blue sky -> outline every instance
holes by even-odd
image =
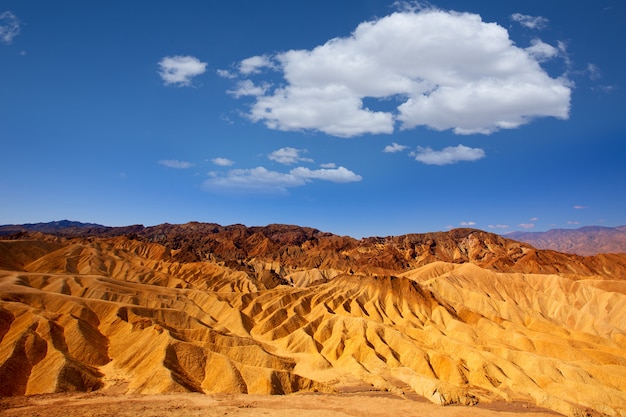
[[[438,2],[348,1],[153,1],[4,1],[0,2],[0,225],[67,219],[111,225],[178,223],[193,221],[254,225],[286,222],[356,237],[435,231],[467,226],[500,233],[521,230],[538,231],[594,225],[617,226],[626,224],[626,122],[624,117],[626,80],[626,6],[622,0],[563,2],[552,0],[515,2],[442,0]]]

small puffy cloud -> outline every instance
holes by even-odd
[[[180,169],[186,169],[191,167],[195,165],[194,164],[189,162],[176,160],[159,160],[158,163],[169,168]]]
[[[529,219],[531,222],[535,222],[539,220],[539,219],[538,217],[534,217]]]
[[[491,224],[487,226],[489,227],[487,228],[494,229],[508,229],[509,227],[510,226],[501,224],[491,225]]]
[[[416,152],[412,152],[411,155],[418,161],[430,165],[445,165],[452,164],[463,161],[475,161],[484,157],[486,152],[479,148],[471,148],[463,145],[459,145],[455,147],[446,147],[440,151],[436,151],[429,147],[418,147]]]
[[[282,75],[283,80],[268,86],[262,94],[255,94],[247,116],[253,121],[264,123],[268,128],[286,131],[314,130],[341,137],[350,137],[365,134],[390,134],[399,129],[410,129],[420,126],[442,131],[452,129],[456,134],[491,133],[501,129],[514,129],[539,117],[569,118],[571,87],[565,76],[553,78],[539,65],[547,59],[563,54],[562,50],[537,40],[526,49],[519,47],[510,38],[506,29],[495,23],[484,22],[478,14],[442,11],[433,7],[406,7],[400,11],[376,20],[361,23],[350,36],[332,39],[310,50],[291,50],[273,55],[254,56],[239,62],[239,75],[261,77],[260,69],[267,67],[276,71],[271,76]],[[390,99],[399,102],[394,108],[384,111],[373,110],[364,105],[364,99]],[[545,23],[542,18],[515,16],[523,24],[538,27]]]
[[[313,162],[313,160],[309,158],[302,157],[301,154],[308,152],[302,149],[298,149],[290,147],[285,147],[272,152],[268,156],[269,159],[279,163],[288,165],[293,164],[300,161],[307,162]]]
[[[548,19],[544,17],[527,15],[519,13],[514,13],[511,17],[512,20],[517,22],[521,25],[527,28],[532,29],[540,30],[546,27],[548,23]]]
[[[239,73],[246,75],[259,73],[262,68],[273,68],[274,65],[268,56],[264,55],[265,56],[255,56],[242,60],[239,65]]]
[[[231,160],[226,158],[218,157],[216,158],[214,158],[210,161],[214,164],[220,166],[230,166],[234,164],[234,161]]]
[[[530,55],[538,61],[542,62],[552,58],[558,55],[560,51],[559,49],[541,41],[540,39],[533,39],[530,46],[525,49]]]
[[[463,221],[459,223],[459,224],[464,227],[475,226],[476,224],[476,222],[470,221]]]
[[[390,145],[387,145],[383,150],[383,152],[389,153],[393,153],[400,152],[406,149],[407,147],[408,146],[401,145],[394,142]]]
[[[20,23],[17,17],[13,13],[9,11],[4,12],[0,13],[0,42],[7,44],[12,43],[14,37],[18,35],[20,31]]]
[[[314,170],[303,167],[298,167],[291,170],[290,174],[303,178],[310,179],[318,179],[341,183],[361,181],[362,177],[349,170],[341,166],[337,168],[325,168]]]
[[[267,170],[264,166],[251,169],[240,169],[232,170],[224,175],[215,174],[204,182],[203,188],[208,191],[246,192],[261,193],[285,193],[288,188],[302,186],[306,184],[306,179],[285,173]]]
[[[174,56],[170,57],[164,57],[159,63],[159,74],[166,86],[172,84],[180,86],[190,86],[193,77],[203,74],[206,70],[207,64],[192,56]]]
[[[535,224],[531,223],[522,223],[518,225],[518,226],[524,229],[531,229],[535,227]]]
[[[321,166],[319,167],[324,168],[336,168],[336,164],[334,163],[324,163],[319,165]]]
[[[227,93],[237,98],[244,96],[262,96],[266,91],[269,85],[265,84],[260,86],[255,84],[250,80],[242,80],[237,83],[237,87],[233,90],[228,90]]]
[[[259,193],[263,194],[268,193],[286,193],[289,188],[304,186],[312,180],[316,179],[329,181],[339,183],[343,183],[362,180],[360,176],[345,168],[311,170],[303,167],[294,168],[289,173],[283,173],[269,170],[263,167],[258,167],[251,169],[242,169],[232,170],[225,174],[215,173],[211,173],[212,177],[206,180],[203,185],[203,188],[208,191],[243,192]]]

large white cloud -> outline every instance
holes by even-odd
[[[180,86],[187,86],[191,85],[192,78],[202,74],[206,71],[207,63],[201,62],[198,58],[191,56],[174,56],[170,57],[164,57],[159,63],[159,74],[166,85],[172,84]]]
[[[13,13],[9,11],[4,12],[0,13],[0,42],[8,44],[12,43],[13,38],[19,34],[20,30],[20,26],[18,18]]]
[[[568,118],[571,92],[567,78],[550,78],[539,63],[557,55],[557,49],[537,39],[526,49],[516,46],[505,28],[494,23],[484,23],[479,15],[444,11],[431,8],[414,11],[400,11],[377,20],[361,23],[349,37],[333,39],[311,50],[292,50],[271,56],[257,56],[243,60],[239,66],[241,77],[263,77],[262,70],[272,69],[280,72],[284,80],[271,87],[253,88],[256,84],[238,85],[237,98],[253,91],[253,101],[248,116],[254,121],[265,123],[269,128],[281,130],[316,130],[340,137],[347,137],[370,133],[393,133],[398,122],[402,130],[422,126],[438,130],[451,129],[460,134],[489,133],[502,129],[515,128],[537,117]],[[370,109],[363,103],[365,98],[386,99],[382,110]]]

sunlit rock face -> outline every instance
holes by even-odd
[[[128,229],[96,228],[57,235],[25,233],[0,242],[0,396],[98,390],[126,393],[182,392],[284,394],[300,391],[336,392],[356,386],[422,396],[434,403],[470,405],[498,400],[528,401],[567,415],[600,414],[626,416],[626,255],[578,256],[543,250],[479,230],[460,229],[447,232],[356,240],[296,226],[276,225],[254,228],[193,223]]]

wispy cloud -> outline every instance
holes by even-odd
[[[231,71],[222,69],[218,69],[216,72],[219,77],[231,79],[237,78],[237,74]]]
[[[297,162],[313,162],[313,159],[300,156],[308,151],[304,149],[298,149],[290,147],[285,147],[272,152],[268,156],[269,159],[282,164],[288,165],[293,164]]]
[[[535,227],[535,224],[533,223],[522,223],[518,225],[518,226],[524,229],[531,229]]]
[[[486,152],[479,148],[471,148],[463,145],[459,145],[455,147],[446,147],[440,151],[436,151],[429,147],[418,147],[416,151],[410,154],[416,160],[425,164],[434,165],[445,165],[452,164],[463,161],[475,161],[484,157]]]
[[[463,221],[459,223],[461,227],[462,226],[464,227],[475,226],[476,224],[476,222],[472,221]]]
[[[260,73],[262,68],[272,68],[276,67],[268,55],[264,55],[262,56],[255,56],[242,60],[239,65],[239,72],[242,74],[247,75]]]
[[[341,183],[361,181],[362,177],[347,169],[341,166],[337,168],[325,168],[314,170],[303,167],[297,167],[290,171],[290,174],[307,179],[318,179]]]
[[[170,57],[164,57],[158,64],[160,68],[158,72],[165,85],[190,86],[193,78],[194,77],[202,74],[206,71],[207,63],[201,62],[198,58],[191,56],[172,56]]]
[[[387,145],[383,150],[383,152],[389,153],[393,153],[400,152],[408,148],[406,147],[408,146],[398,144],[394,142],[390,145]]]
[[[573,207],[573,208],[578,210],[582,209],[586,209],[590,207],[582,205],[576,205],[574,206]]]
[[[587,67],[587,72],[591,80],[597,80],[601,78],[602,74],[599,67],[596,65],[588,62]]]
[[[239,98],[243,96],[260,96],[264,94],[269,87],[267,84],[260,85],[256,85],[250,80],[244,80],[237,82],[235,90],[229,90],[226,92],[236,98]]]
[[[517,22],[521,25],[527,28],[532,29],[539,30],[544,29],[547,25],[549,20],[547,18],[539,16],[535,16],[527,15],[519,13],[515,13],[511,15],[511,19]]]
[[[189,162],[177,160],[159,160],[158,163],[169,168],[180,169],[185,169],[190,168],[194,166],[194,164]]]
[[[570,225],[578,225],[581,224],[577,221],[567,221],[567,224]]]
[[[218,158],[214,158],[210,161],[214,164],[220,166],[232,166],[234,163],[235,162],[227,158],[217,157]]]
[[[553,46],[546,43],[539,39],[533,39],[530,46],[525,49],[531,56],[539,62],[542,62],[558,56],[561,51],[559,48]]]
[[[493,229],[508,229],[509,227],[509,225],[500,224],[496,224],[494,225],[490,224],[489,226],[488,224],[488,228]]]
[[[253,101],[247,114],[252,121],[264,123],[268,128],[287,131],[314,130],[341,137],[395,132],[397,123],[400,129],[411,129],[422,125],[436,130],[453,130],[456,134],[491,133],[501,129],[516,128],[538,117],[569,118],[571,86],[566,77],[551,78],[539,63],[561,54],[558,49],[538,39],[525,49],[512,42],[505,27],[483,21],[479,15],[444,11],[431,7],[405,7],[399,11],[379,19],[360,24],[349,37],[335,38],[310,50],[291,50],[273,55],[258,55],[243,60],[236,66],[239,76],[251,82],[238,85],[229,93],[236,97],[252,97]],[[404,99],[391,111],[375,111],[363,105],[364,98],[385,100],[391,97]],[[541,28],[547,19],[515,14],[513,19],[529,27]],[[273,83],[276,73],[284,79]],[[232,72],[226,71],[222,76],[230,76]]]
[[[0,42],[7,44],[12,43],[14,37],[16,37],[20,32],[20,23],[18,17],[10,11],[6,11],[1,13],[0,14]]]
[[[263,167],[258,167],[251,169],[240,169],[232,170],[224,174],[218,173],[212,173],[210,178],[204,182],[203,188],[208,191],[232,192],[237,193],[246,192],[263,194],[272,193],[286,193],[289,188],[304,186],[312,180],[323,180],[338,183],[361,181],[362,177],[343,167],[313,170],[303,167],[297,167],[286,173],[269,170]]]

